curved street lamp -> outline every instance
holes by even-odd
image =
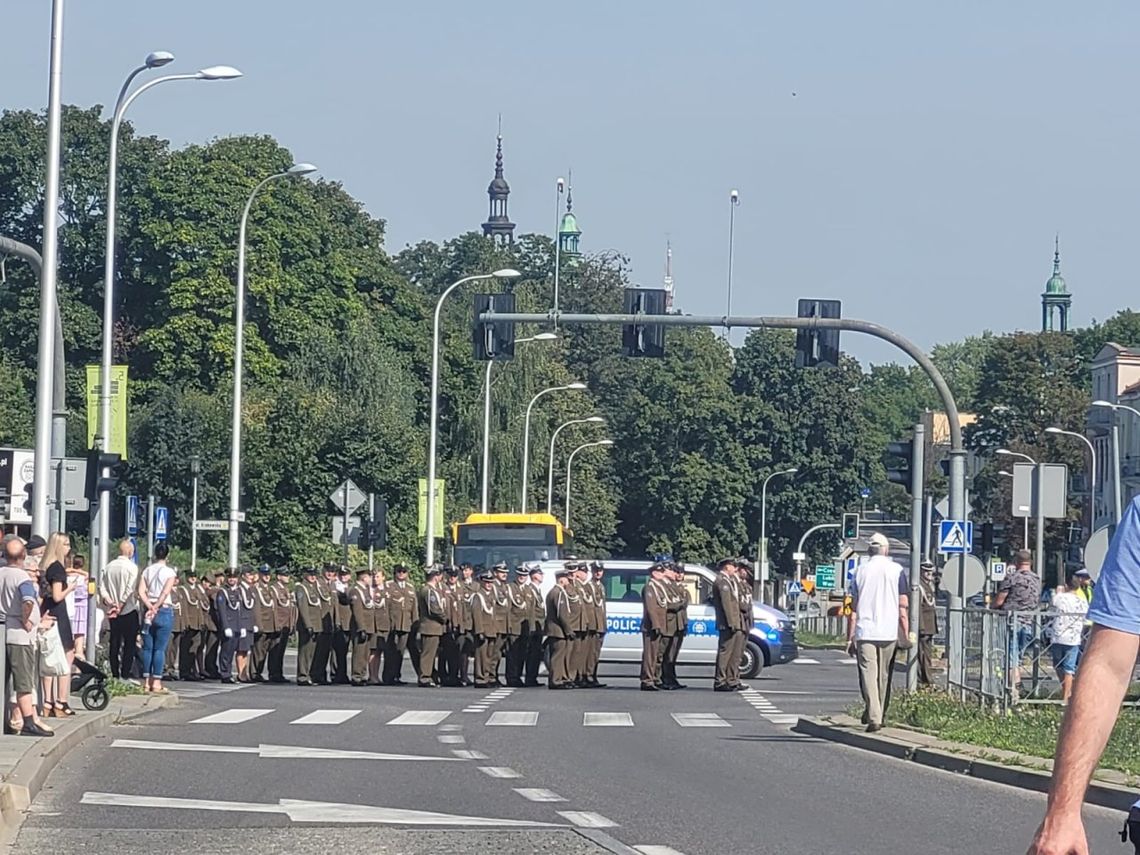
[[[180,80],[227,80],[242,77],[241,72],[229,66],[214,66],[202,69],[198,72],[166,75],[149,81],[128,95],[129,86],[140,73],[169,64],[175,57],[167,51],[156,51],[148,55],[142,64],[129,74],[120,90],[113,113],[108,156],[108,189],[106,209],[103,327],[99,400],[100,406],[96,437],[96,447],[104,451],[108,450],[111,416],[111,369],[113,344],[116,216],[117,198],[117,163],[119,130],[126,110],[141,94],[159,84]],[[96,574],[106,565],[109,557],[110,493],[104,490],[99,493],[99,539]]]
[[[571,472],[573,459],[579,452],[589,448],[613,445],[613,440],[609,439],[602,440],[583,444],[574,449],[570,454],[567,461],[566,493],[565,502],[565,510],[563,524],[566,528],[570,527]]]
[[[229,524],[228,535],[228,566],[234,568],[238,567],[240,519],[241,515],[240,492],[242,428],[241,421],[244,354],[244,314],[246,243],[247,224],[252,205],[259,192],[270,183],[279,179],[304,176],[316,171],[317,167],[308,163],[296,163],[284,171],[264,178],[250,191],[240,219],[235,304],[235,341],[231,439]]]
[[[485,375],[484,398],[483,446],[482,457],[482,486],[481,513],[488,513],[489,503],[490,436],[492,367],[496,362],[490,358],[486,363]],[[515,345],[532,342],[544,342],[558,339],[558,334],[551,332],[543,332],[533,336],[516,339]]]
[[[1037,461],[1027,454],[1020,452],[1016,452],[1006,448],[1000,448],[995,451],[997,455],[1021,458],[1034,465],[1037,465]]]
[[[425,562],[429,567],[434,561],[434,521],[438,411],[440,330],[441,309],[445,299],[457,288],[465,283],[490,279],[515,279],[521,275],[516,269],[504,268],[489,273],[473,275],[461,278],[449,286],[439,297],[434,311],[432,361],[430,395],[430,414],[427,489],[425,517]]]
[[[1090,454],[1089,511],[1090,515],[1089,519],[1090,533],[1095,529],[1096,511],[1097,463],[1096,451],[1091,441],[1083,434],[1073,431],[1066,430],[1056,426],[1046,427],[1044,432],[1048,434],[1067,436],[1081,440],[1089,449]]]
[[[1118,525],[1122,517],[1122,495],[1120,479],[1119,422],[1114,417],[1111,436],[1113,484],[1114,488],[1114,520]],[[1140,418],[1140,411],[1128,405],[1116,403],[1105,400],[1096,400],[1091,402],[1091,406],[1111,409],[1115,412],[1125,410]]]
[[[552,434],[550,444],[548,471],[548,487],[546,508],[548,513],[553,513],[553,485],[555,450],[555,444],[558,434],[565,428],[572,425],[591,423],[604,423],[604,418],[597,416],[569,420],[558,426]]]
[[[586,390],[587,384],[575,381],[569,384],[547,388],[535,394],[528,404],[525,415],[524,424],[524,438],[522,461],[521,512],[526,514],[527,506],[528,487],[527,483],[529,468],[529,434],[530,420],[533,406],[541,397],[558,391],[579,390]]]
[[[759,577],[755,582],[756,588],[754,596],[761,594],[763,583],[769,579],[769,568],[766,529],[766,495],[768,484],[772,479],[778,476],[794,474],[798,472],[798,467],[791,467],[770,473],[763,482],[762,487],[761,522],[761,551],[761,565]]]

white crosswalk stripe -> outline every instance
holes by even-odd
[[[598,828],[615,827],[619,824],[597,813],[588,811],[558,811],[558,814],[571,823],[579,827],[590,828]]]
[[[671,847],[663,845],[636,845],[632,848],[642,855],[682,855],[684,854]]]
[[[671,716],[678,725],[682,727],[731,727],[732,725],[715,713],[672,713]]]
[[[452,711],[430,710],[409,710],[386,723],[390,725],[433,726],[441,723],[450,715]]]
[[[240,724],[269,714],[275,711],[270,708],[261,709],[245,708],[234,708],[192,720],[189,724]]]
[[[807,664],[816,665],[821,664],[819,660],[813,658],[797,657],[796,659],[792,660],[792,664]]]
[[[534,802],[565,802],[566,799],[548,789],[534,788],[514,788],[515,792],[527,799]]]
[[[583,726],[592,727],[632,727],[634,724],[631,714],[626,712],[585,712],[583,719]]]
[[[486,723],[487,726],[514,726],[531,727],[537,724],[539,716],[539,712],[523,711],[497,711],[490,716]]]
[[[491,777],[503,779],[518,778],[522,776],[519,773],[509,767],[489,766],[481,766],[477,769]]]
[[[197,683],[180,682],[174,691],[182,699],[193,699],[234,692],[251,688],[251,684],[221,684],[216,682]]]
[[[349,710],[339,709],[321,709],[308,714],[291,722],[294,725],[338,725],[350,720],[361,713],[360,709]]]

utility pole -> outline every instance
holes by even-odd
[[[153,559],[155,539],[154,538],[154,532],[156,497],[152,494],[148,494],[147,517],[147,564],[152,563]]]
[[[349,565],[349,531],[350,509],[350,504],[348,500],[348,492],[346,488],[345,493],[345,499],[343,509],[343,543],[344,547],[343,554],[343,562],[346,569]]]
[[[192,478],[192,517],[190,570],[196,572],[197,544],[198,496],[198,485],[200,470],[200,456],[196,454],[190,456],[190,467]]]
[[[912,505],[910,565],[909,626],[909,636],[910,646],[907,652],[907,691],[916,691],[918,683],[918,634],[920,618],[920,599],[922,544],[924,526],[923,515],[925,427],[921,421],[915,425],[912,443],[911,487]]]
[[[370,492],[368,496],[369,518],[369,535],[367,547],[367,565],[369,574],[373,574],[374,562],[374,549],[373,544],[375,537],[373,527],[375,524],[375,494]]]

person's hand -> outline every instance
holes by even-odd
[[[1027,855],[1089,855],[1090,852],[1080,814],[1069,814],[1062,816],[1047,815],[1038,830],[1033,842],[1027,851]]]
[[[233,630],[230,628],[224,628],[224,637],[229,638],[233,638]]]
[[[55,623],[55,618],[51,616],[44,616],[41,620],[39,628],[42,630],[50,629]],[[31,627],[27,630],[30,631]]]

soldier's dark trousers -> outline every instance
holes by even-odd
[[[233,637],[228,638],[223,636],[221,640],[219,659],[218,665],[219,677],[224,680],[233,677],[233,673],[234,657],[238,649],[239,639],[236,630]]]
[[[526,635],[508,635],[506,653],[506,679],[508,684],[522,683],[523,670],[525,665]]]
[[[296,678],[299,683],[312,682],[312,667],[317,645],[317,634],[302,625],[298,627],[298,650]]]
[[[126,679],[132,677],[136,653],[136,645],[140,624],[140,617],[137,609],[109,620],[109,649],[108,654],[113,677]]]
[[[208,640],[205,657],[205,669],[208,677],[218,678],[220,676],[219,667],[221,644],[223,637],[220,631],[208,632]]]
[[[389,634],[387,646],[384,657],[382,682],[389,684],[401,678],[404,653],[407,648],[409,633],[392,630]]]
[[[933,684],[932,674],[933,635],[925,634],[920,634],[918,638],[918,681],[919,685],[929,686]]]
[[[184,631],[173,632],[169,638],[165,654],[164,665],[164,676],[167,677],[180,674],[180,662],[181,642]]]
[[[731,669],[732,685],[740,685],[740,666],[747,641],[747,632],[742,630],[734,634],[734,651],[731,662]]]
[[[250,679],[263,676],[268,659],[269,650],[277,633],[268,633],[260,632],[255,635],[251,650],[250,660],[248,668],[248,675]]]
[[[681,647],[685,638],[685,634],[678,634],[672,638],[666,657],[663,662],[662,680],[667,684],[675,685],[678,684],[676,673],[676,668]]]
[[[420,635],[418,681],[422,685],[431,683],[440,644],[440,635]]]
[[[181,679],[186,680],[202,676],[199,671],[199,654],[201,647],[203,634],[202,630],[186,630],[181,634],[179,655],[180,675]]]
[[[471,660],[475,653],[475,641],[473,632],[464,632],[459,637],[459,654],[458,675],[461,682],[465,683],[470,682],[471,676]]]
[[[730,629],[721,629],[719,633],[718,648],[715,668],[714,687],[729,686],[734,685],[733,679],[734,669],[734,659],[736,648],[736,637],[744,634]]]
[[[448,631],[442,636],[440,644],[438,668],[439,680],[443,685],[458,685],[460,670],[460,635],[453,631]]]
[[[544,639],[541,632],[533,632],[523,637],[526,641],[525,662],[525,685],[537,685],[540,668],[543,659],[544,645]]]
[[[659,648],[662,643],[662,638],[659,632],[651,631],[643,634],[643,654],[640,675],[641,686],[655,686],[660,682],[659,661]]]
[[[367,682],[369,675],[369,658],[375,646],[375,634],[358,631],[353,637],[352,660],[352,673],[351,678],[353,682]]]
[[[311,678],[314,683],[327,683],[329,679],[328,670],[331,650],[332,632],[321,632],[316,634],[316,642],[312,661]]]
[[[598,653],[599,655],[598,634],[595,630],[587,631],[583,644],[581,673],[578,678],[586,683],[596,680]]]
[[[569,666],[571,681],[581,683],[584,678],[589,645],[588,635],[586,631],[575,632],[575,637],[571,644],[570,660]]]
[[[572,640],[550,637],[548,641],[551,653],[548,680],[548,687],[565,685],[573,682],[573,676],[570,669],[570,659]]]
[[[663,635],[658,648],[658,672],[661,683],[665,685],[671,685],[676,682],[675,675],[672,669],[672,663],[670,659],[673,647],[677,642],[677,636],[673,635]]]
[[[485,686],[494,678],[491,668],[493,661],[493,648],[497,643],[497,636],[476,636],[474,652],[474,682],[476,686]]]
[[[287,629],[274,634],[267,656],[268,674],[269,680],[275,682],[284,682],[284,659],[288,646],[291,633]]]
[[[592,669],[590,675],[590,679],[594,682],[598,682],[598,672],[604,640],[605,632],[598,632],[595,637],[595,648],[592,660]]]
[[[421,644],[418,623],[415,623],[407,638],[407,652],[415,675],[418,681],[421,677],[420,668],[420,662]]]
[[[335,683],[349,683],[348,661],[350,641],[350,635],[349,630],[337,629],[331,634],[332,654],[332,667],[333,671],[331,681]]]

